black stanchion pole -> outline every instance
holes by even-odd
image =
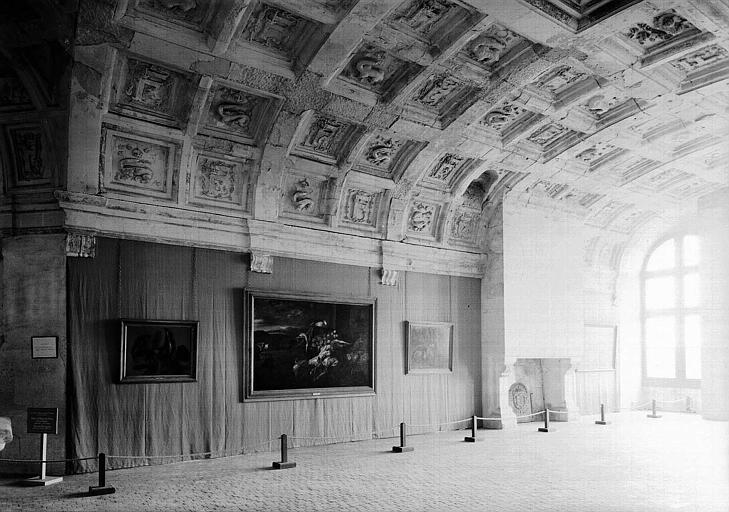
[[[466,436],[464,439],[465,442],[474,442],[478,441],[477,434],[477,422],[478,418],[475,414],[472,418],[472,432],[471,436]]]
[[[283,433],[280,437],[281,442],[280,447],[281,457],[281,461],[273,462],[273,469],[287,469],[296,467],[296,462],[288,462],[287,452],[288,446],[287,435]]]
[[[609,422],[606,421],[605,418],[604,404],[600,403],[600,420],[595,421],[595,424],[602,425],[607,425]]]
[[[90,486],[88,494],[92,496],[110,494],[115,493],[115,488],[111,486],[106,487],[106,457],[105,453],[98,453],[98,486]]]
[[[656,401],[654,398],[652,401],[652,410],[651,414],[648,414],[647,417],[650,418],[661,418],[661,415],[657,415],[656,412]]]
[[[406,425],[403,421],[400,424],[400,446],[393,446],[392,449],[393,452],[400,453],[414,451],[414,448],[406,445]]]
[[[545,408],[544,415],[545,413],[544,422],[544,427],[539,427],[538,430],[540,432],[550,432],[549,419],[549,409]]]

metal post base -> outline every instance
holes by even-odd
[[[46,486],[55,484],[59,483],[63,481],[63,477],[57,476],[46,476],[45,478],[37,477],[33,477],[22,481],[23,485],[34,486]]]
[[[114,487],[108,486],[101,487],[99,486],[89,486],[88,496],[94,496],[111,494],[115,493],[116,489]]]
[[[477,442],[482,440],[482,439],[475,437],[471,436],[467,436],[463,438],[465,442]]]
[[[538,430],[540,432],[549,432],[555,430],[545,427],[539,427]]]
[[[661,418],[662,416],[663,415],[649,414],[646,416],[649,418]]]
[[[272,465],[273,469],[288,469],[296,467],[296,463],[294,462],[290,462],[286,461],[288,462],[272,462],[274,463]]]
[[[601,420],[597,420],[596,419],[595,424],[600,425],[607,425],[611,423],[608,421]]]
[[[393,446],[392,449],[393,452],[398,453],[409,452],[414,451],[414,447],[410,446]]]

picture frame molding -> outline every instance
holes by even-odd
[[[453,373],[454,330],[454,323],[450,322],[433,322],[405,321],[405,374],[448,374]],[[411,348],[413,333],[413,329],[419,327],[448,327],[448,368],[413,368],[411,358]]]

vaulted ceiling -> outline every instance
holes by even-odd
[[[593,228],[626,237],[646,222],[690,206],[702,195],[727,185],[729,148],[729,0],[652,1],[604,0],[103,0],[75,2],[32,1],[33,12],[5,15],[17,35],[3,38],[4,58],[0,67],[5,202],[39,186],[64,189],[57,194],[69,223],[88,230],[82,212],[122,217],[131,233],[141,213],[177,226],[206,226],[225,235],[243,222],[248,230],[285,238],[292,228],[371,240],[382,240],[479,254],[486,248],[489,216],[505,197],[512,207],[535,208],[576,219]],[[52,69],[64,59],[47,57],[49,48],[74,58],[68,108],[68,166],[32,163],[60,146],[48,121],[55,99],[34,85],[63,74]],[[45,34],[46,62],[31,55],[38,41],[24,43],[22,29]],[[25,26],[46,5],[53,7],[51,28]],[[68,36],[68,12],[77,13],[75,34]]]

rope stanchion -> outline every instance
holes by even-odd
[[[605,414],[604,405],[602,402],[600,405],[600,420],[596,420],[594,424],[601,425],[606,425],[610,423],[605,420]]]
[[[651,414],[646,415],[649,418],[661,418],[662,416],[656,414],[656,401],[654,398],[651,402]]]
[[[464,437],[464,441],[467,442],[476,442],[480,440],[477,437],[477,417],[475,414],[472,419],[472,429],[471,436],[468,436]]]
[[[273,469],[287,469],[297,467],[295,462],[288,461],[288,443],[286,434],[282,434],[280,438],[281,442],[280,449],[281,457],[281,461],[277,461],[272,464]]]
[[[414,451],[414,447],[410,446],[407,446],[406,438],[407,428],[405,423],[401,421],[400,426],[400,446],[392,446],[392,451],[396,453],[401,453]]]
[[[538,428],[538,432],[550,432],[549,413],[549,409],[546,409],[542,412],[544,412],[544,426]]]
[[[98,454],[98,486],[89,486],[88,496],[95,496],[115,493],[116,489],[111,486],[106,486],[106,456],[103,452]]]

